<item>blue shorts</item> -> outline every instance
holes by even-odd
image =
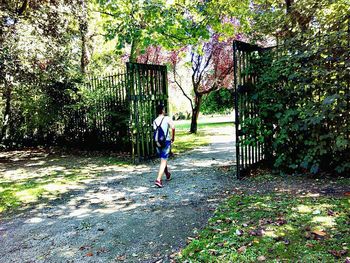
[[[166,147],[160,148],[156,147],[156,149],[158,156],[162,159],[163,159],[167,160],[169,157],[171,146],[171,141],[166,141],[165,146]]]

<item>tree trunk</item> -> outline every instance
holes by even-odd
[[[87,47],[87,38],[88,28],[87,11],[86,4],[84,0],[82,0],[81,2],[80,0],[82,14],[81,12],[79,20],[79,26],[81,38],[81,70],[82,74],[86,74],[86,68],[89,62],[88,52]]]
[[[291,12],[291,7],[294,3],[294,0],[285,0],[286,6],[286,12],[289,13]]]
[[[197,133],[197,122],[200,110],[200,106],[202,101],[202,95],[200,94],[196,94],[195,96],[194,107],[192,109],[192,115],[191,122],[190,133]]]
[[[134,63],[138,62],[137,61],[137,59],[140,54],[139,44],[139,40],[135,38],[134,38],[132,42],[131,47],[129,62]]]
[[[5,83],[5,91],[3,95],[4,96],[5,104],[5,108],[2,126],[0,137],[0,141],[2,142],[9,137],[9,132],[11,117],[11,106],[12,90],[11,86],[7,83]]]

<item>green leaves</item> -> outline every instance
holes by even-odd
[[[247,136],[243,143],[250,144],[251,140],[249,135],[253,135],[262,130],[270,130],[272,135],[261,133],[264,137],[264,141],[272,140],[272,150],[276,156],[275,166],[282,170],[289,172],[303,172],[315,174],[324,171],[328,171],[340,173],[345,173],[349,171],[350,161],[350,144],[349,140],[350,128],[349,124],[350,114],[348,79],[344,73],[344,66],[348,64],[346,56],[348,54],[346,28],[339,22],[337,29],[329,30],[326,35],[315,35],[313,28],[300,34],[295,33],[293,37],[286,38],[284,44],[259,55],[251,70],[259,71],[259,79],[257,87],[251,97],[258,97],[258,107],[261,124],[254,122],[254,118],[245,119],[241,126]]]

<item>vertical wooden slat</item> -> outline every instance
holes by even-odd
[[[147,109],[145,117],[145,125],[146,141],[145,146],[146,144],[146,155],[149,156],[150,154],[150,130],[151,120],[149,112],[150,108],[150,100],[148,99],[149,91],[149,81],[148,76],[149,78],[148,69],[145,69],[144,75],[146,84],[145,85],[146,90],[145,91],[146,99],[145,104]]]
[[[234,81],[234,91],[235,97],[234,95],[235,103],[234,101],[235,109],[234,121],[235,129],[235,140],[236,146],[235,144],[236,154],[236,175],[237,179],[240,179],[240,159],[239,138],[239,104],[238,100],[239,98],[238,89],[237,70],[238,66],[237,59],[237,42],[233,42],[233,71],[234,77],[233,75]]]
[[[142,67],[138,67],[137,75],[138,79],[138,93],[139,103],[138,110],[139,118],[138,129],[140,144],[140,157],[143,158],[145,157],[145,139],[143,126],[144,124],[144,114],[143,107],[144,105],[142,96],[143,92]]]

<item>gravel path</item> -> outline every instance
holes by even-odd
[[[80,188],[73,189],[49,205],[38,206],[11,219],[0,221],[0,262],[155,262],[159,261],[169,262],[173,253],[186,244],[186,238],[204,226],[218,204],[230,193],[235,183],[234,175],[221,172],[226,166],[231,165],[234,158],[233,129],[228,128],[226,135],[213,136],[211,145],[190,152],[172,159],[169,166],[173,176],[173,180],[165,183],[165,187],[161,189],[155,188],[153,184],[158,166],[156,162],[137,166],[130,168],[123,168],[106,171],[99,177],[83,181]]]

